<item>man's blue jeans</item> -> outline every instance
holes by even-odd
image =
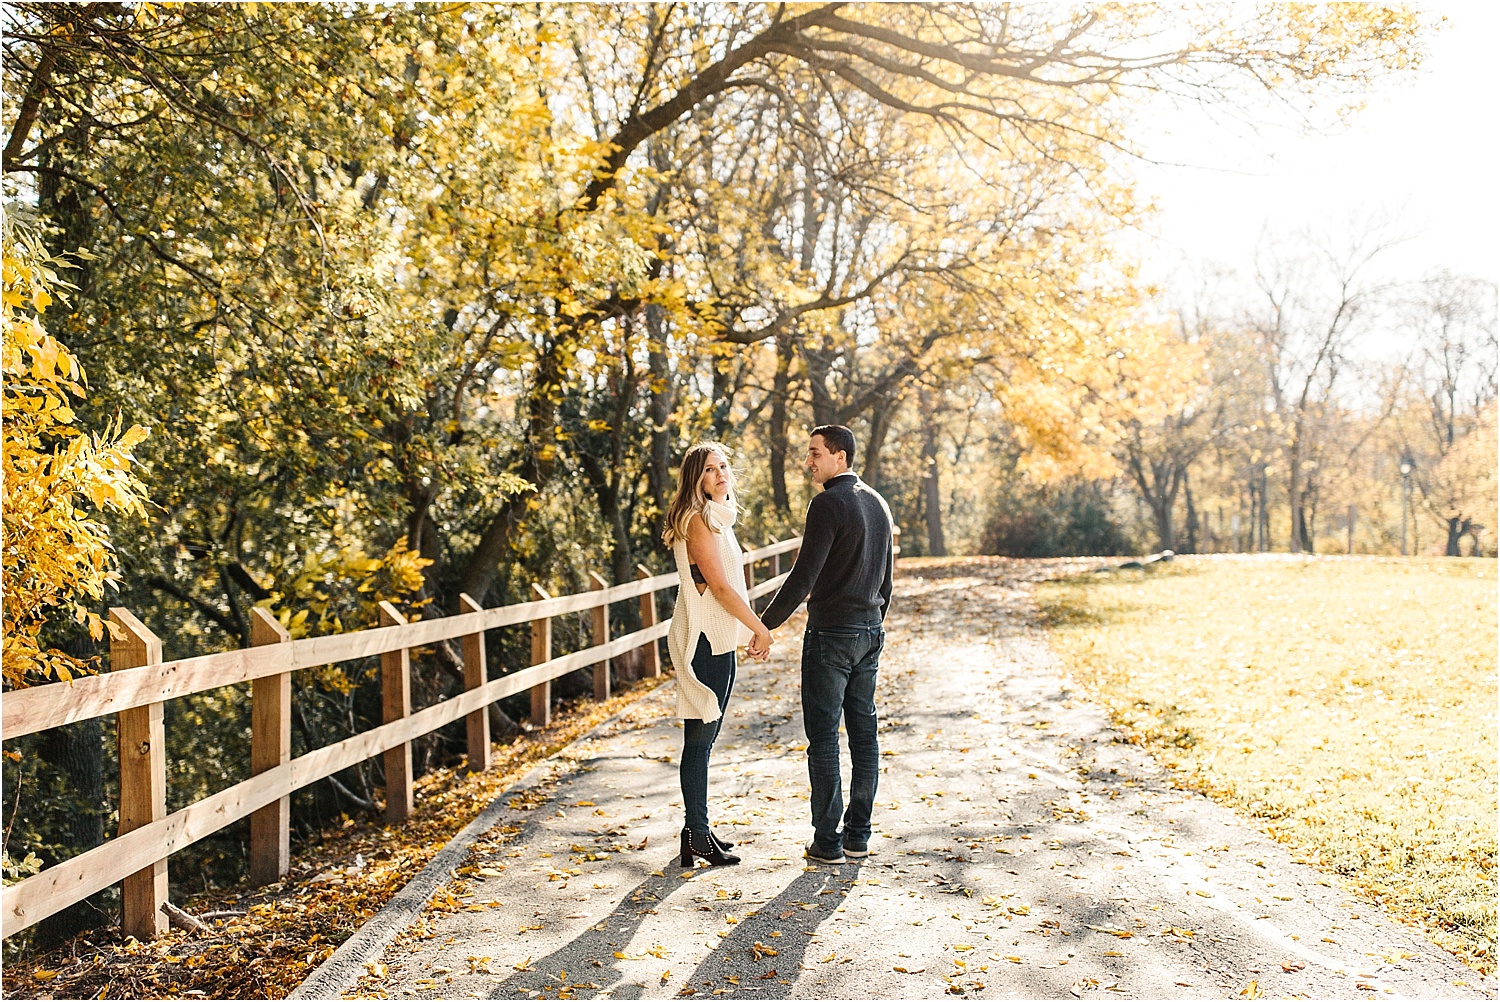
[[[871,833],[871,815],[878,782],[878,757],[877,717],[874,701],[879,656],[885,638],[881,625],[807,630],[804,636],[802,656],[802,704],[807,740],[812,819],[817,847],[831,851],[847,844],[867,843]],[[841,717],[847,732],[852,766],[848,810],[844,811],[840,767],[839,725]]]

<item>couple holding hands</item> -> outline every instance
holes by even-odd
[[[685,722],[680,774],[686,823],[681,833],[681,866],[690,867],[700,858],[715,866],[738,863],[731,844],[715,836],[708,822],[708,763],[736,678],[736,649],[748,639],[748,656],[765,661],[772,641],[771,635],[807,598],[808,618],[802,651],[802,705],[807,745],[813,837],[805,846],[807,859],[832,865],[868,855],[879,755],[874,691],[893,576],[892,518],[885,500],[851,471],[856,442],[848,427],[824,424],[811,432],[805,464],[822,490],[809,503],[802,544],[794,566],[763,615],[757,616],[750,604],[741,564],[741,549],[733,530],[738,510],[727,450],[716,442],[693,445],[683,458],[676,495],[669,506],[663,538],[673,550],[681,583],[668,640],[678,688],[678,714]],[[838,727],[842,718],[848,737],[852,766],[847,812],[843,805]]]

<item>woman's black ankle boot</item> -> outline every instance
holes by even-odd
[[[727,853],[733,847],[735,843],[723,839],[710,829],[710,837],[721,852]]]
[[[695,858],[702,858],[713,866],[733,865],[740,862],[740,857],[723,852],[711,835],[706,839],[701,836],[695,837],[689,828],[683,828],[680,837],[681,844],[680,865],[684,868],[692,868],[695,864]]]

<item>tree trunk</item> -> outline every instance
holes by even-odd
[[[46,731],[41,736],[40,753],[43,760],[57,767],[65,779],[70,805],[65,826],[66,845],[77,855],[102,845],[105,839],[105,820],[107,808],[104,786],[104,754],[101,718],[94,718]],[[34,946],[45,950],[66,941],[81,931],[96,927],[108,919],[95,896],[68,907],[42,920],[38,925]],[[96,643],[80,631],[58,645],[68,654],[83,659],[94,657],[100,653]],[[47,865],[55,865],[59,859],[45,859]]]
[[[595,493],[601,517],[611,526],[613,549],[611,560],[612,584],[619,584],[634,579],[633,551],[617,485],[609,476],[600,459],[581,449],[577,455]]]
[[[1302,548],[1303,552],[1316,553],[1314,542],[1317,512],[1317,501],[1316,482],[1313,477],[1307,477],[1302,494],[1301,514],[1299,520]]]
[[[924,504],[929,543],[928,550],[930,556],[946,556],[947,552],[943,532],[939,475],[937,435],[933,410],[928,393],[924,389],[920,394],[921,428]]]
[[[1195,506],[1188,473],[1185,469],[1182,475],[1186,512],[1186,525],[1187,537],[1185,554],[1196,554],[1199,548],[1198,531],[1198,514]]]
[[[561,355],[565,346],[556,343],[539,355],[527,403],[527,439],[517,473],[540,491],[551,476],[556,464],[556,399],[560,394],[562,380]],[[468,594],[482,605],[497,575],[499,563],[510,551],[512,533],[524,517],[531,494],[508,496],[490,520],[470,556],[459,590]]]
[[[786,465],[789,453],[789,401],[794,344],[790,333],[782,332],[775,337],[777,354],[769,423],[769,453],[773,503],[775,510],[783,514],[791,512],[786,476]]]
[[[1160,550],[1175,550],[1176,546],[1172,508],[1175,500],[1175,491],[1173,496],[1155,495],[1149,499],[1158,534]]]
[[[1463,536],[1469,533],[1472,527],[1471,521],[1460,516],[1448,518],[1446,522],[1447,526],[1447,541],[1445,551],[1445,556],[1456,557],[1461,556],[1460,543]]]
[[[103,739],[100,720],[96,718],[47,731],[41,745],[43,759],[59,768],[66,778],[71,805],[65,825],[65,843],[75,856],[104,843]],[[83,930],[99,926],[107,917],[97,903],[86,899],[43,919],[38,926],[35,946],[45,949],[64,942]],[[62,860],[48,858],[45,863],[54,865]]]
[[[730,359],[717,359],[713,360],[712,402],[712,421],[716,440],[721,441],[727,437],[729,429],[733,402],[735,394],[730,372]]]
[[[1261,464],[1259,471],[1259,490],[1260,504],[1259,541],[1258,548],[1259,552],[1269,552],[1271,546],[1270,539],[1269,494],[1268,475],[1265,465]]]
[[[1294,432],[1288,467],[1288,498],[1291,511],[1290,542],[1290,551],[1295,554],[1304,550],[1305,529],[1303,520],[1302,475],[1302,438],[1300,425]]]
[[[812,400],[814,426],[837,423],[837,405],[828,386],[828,379],[831,372],[831,354],[812,350],[803,344],[802,354]]]
[[[879,490],[882,470],[883,447],[899,405],[899,393],[879,396],[873,403],[870,411],[868,440],[865,445],[865,456],[862,477],[873,488]]]
[[[1152,462],[1148,464],[1139,446],[1139,440],[1134,440],[1127,457],[1128,471],[1138,490],[1139,495],[1151,509],[1158,535],[1159,549],[1172,551],[1176,548],[1173,517],[1177,493],[1182,483],[1183,471],[1170,461]]]
[[[669,424],[672,412],[673,386],[662,323],[662,310],[653,303],[645,311],[649,337],[648,365],[650,374],[648,412],[651,427],[648,484],[657,522],[664,517],[672,490],[671,435]],[[652,538],[656,545],[661,546],[659,532],[653,531]]]

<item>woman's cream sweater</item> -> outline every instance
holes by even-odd
[[[720,712],[716,694],[694,676],[691,662],[700,634],[708,639],[712,653],[717,655],[732,651],[751,640],[752,632],[730,613],[708,589],[700,595],[691,575],[686,539],[678,539],[673,546],[679,577],[679,590],[668,638],[669,653],[675,669],[678,698],[678,716],[685,719],[699,719],[710,722],[719,718]],[[704,510],[704,518],[717,539],[723,570],[732,588],[748,600],[748,593],[742,571],[741,549],[733,530],[736,510],[727,503],[708,501]]]

